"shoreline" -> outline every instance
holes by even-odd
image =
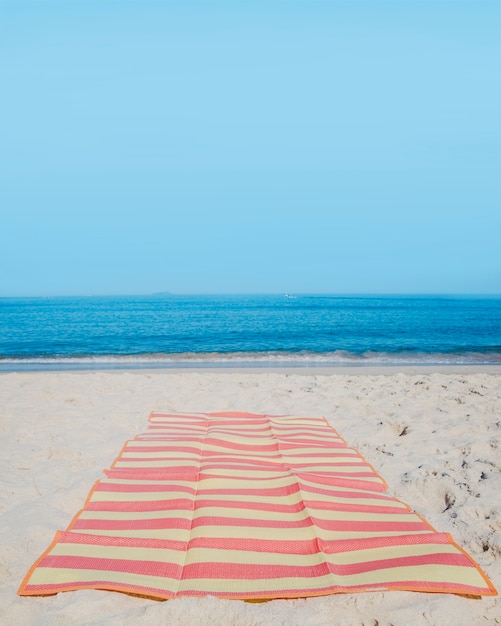
[[[439,364],[365,365],[313,366],[289,365],[235,365],[218,364],[209,366],[205,365],[197,366],[190,365],[184,366],[175,365],[171,366],[144,367],[130,366],[112,366],[108,367],[100,365],[92,366],[55,367],[51,368],[29,366],[25,369],[0,369],[0,376],[11,374],[55,374],[72,373],[83,374],[100,373],[119,374],[124,373],[143,374],[176,375],[186,373],[223,374],[279,374],[311,376],[354,375],[372,376],[401,374],[414,375],[419,374],[428,375],[437,373],[442,374],[478,374],[501,375],[501,364],[475,364],[443,365]]]
[[[265,626],[276,623],[329,625],[335,617],[342,624],[380,623],[453,626],[495,623],[501,616],[500,596],[474,600],[455,595],[396,591],[337,594],[298,600],[275,600],[261,604],[210,597],[181,599],[160,602],[113,592],[92,590],[69,592],[42,598],[17,596],[17,590],[28,569],[49,545],[57,531],[66,529],[87,498],[92,486],[118,455],[125,442],[144,430],[150,411],[187,412],[241,411],[258,414],[324,416],[349,446],[356,448],[388,485],[387,493],[410,506],[437,531],[451,534],[455,542],[475,560],[499,592],[501,588],[501,474],[498,467],[501,444],[501,366],[452,366],[384,368],[219,368],[4,372],[0,376],[0,468],[3,488],[0,492],[0,609],[5,625],[48,626],[54,623],[137,626],[163,623],[205,625],[207,615],[220,626],[242,623]]]

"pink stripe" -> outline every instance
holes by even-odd
[[[334,453],[333,451],[327,452],[299,452],[293,453],[289,452],[285,455],[278,455],[280,456],[284,456],[288,459],[295,458],[299,459],[304,457],[319,458],[339,459],[350,458],[356,458],[360,459],[359,455],[354,453],[338,452],[337,449]]]
[[[262,451],[271,451],[273,452],[278,451],[278,444],[274,443],[269,445],[263,445],[241,444],[233,442],[226,441],[222,439],[212,438],[208,438],[204,441],[206,445],[212,445],[220,447],[224,449],[235,450],[250,451],[251,454],[255,454]]]
[[[195,459],[185,456],[180,456],[150,457],[129,457],[128,454],[131,451],[127,451],[115,461],[118,463],[143,463],[147,464],[162,461],[170,461],[168,462],[177,461],[189,461],[194,465],[190,466],[182,465],[184,466],[173,467],[173,471],[186,471],[187,467],[194,467],[196,470],[199,466],[199,459]]]
[[[310,425],[306,428],[302,425],[284,424],[280,424],[274,420],[270,420],[270,424],[274,431],[286,431],[303,432],[306,434],[311,434],[311,432],[320,432],[339,437],[335,430],[329,427],[320,425]]]
[[[219,428],[215,429],[209,428],[207,435],[209,437],[213,437],[218,439],[222,439],[226,435],[230,435],[231,439],[235,436],[242,437],[247,437],[253,440],[264,440],[268,441],[272,443],[275,439],[272,433],[257,433],[253,430],[232,430]],[[228,440],[224,439],[226,441]]]
[[[345,444],[334,439],[319,436],[318,439],[298,438],[292,438],[280,437],[279,441],[281,449],[288,449],[308,446],[326,448],[346,448]]]
[[[212,470],[216,470],[230,469],[243,470],[247,469],[253,472],[279,473],[282,474],[288,471],[287,465],[271,464],[270,465],[264,464],[255,464],[245,462],[239,463],[209,463],[208,461],[201,463],[200,467],[203,472],[209,472]]]
[[[323,461],[319,461],[318,463],[315,461],[311,461],[308,463],[294,463],[294,467],[310,467],[313,465],[321,465],[324,467],[363,467],[367,469],[368,465],[359,461],[352,461],[351,459],[335,460],[336,458],[335,456],[330,464]],[[287,456],[288,461],[294,457]],[[374,476],[374,472],[370,472],[370,476]]]
[[[252,459],[233,457],[235,456],[229,454],[227,458],[221,458],[213,459],[209,457],[201,460],[201,466],[205,468],[209,466],[218,467],[226,467],[230,464],[235,467],[240,467],[243,465],[253,466],[265,468],[274,468],[279,467],[283,470],[284,464],[282,460],[278,461],[268,461],[265,459],[260,459],[256,460]]]
[[[198,471],[174,471],[170,468],[165,469],[161,468],[151,468],[147,469],[137,468],[115,468],[110,470],[104,470],[105,475],[112,479],[139,480],[147,481],[150,480],[163,480],[167,481],[172,480],[187,481],[196,483],[199,477]]]
[[[384,483],[377,481],[350,480],[337,477],[322,476],[318,474],[296,472],[296,476],[299,481],[302,489],[301,479],[302,479],[319,484],[332,486],[335,487],[343,487],[351,489],[359,489],[368,491],[381,492],[385,490]],[[372,476],[379,478],[376,474],[372,474]],[[310,488],[307,485],[306,488]]]
[[[235,508],[248,510],[273,511],[283,513],[293,513],[301,511],[305,508],[303,502],[291,504],[280,504],[274,503],[203,499],[197,498],[197,500],[185,499],[145,501],[103,501],[89,502],[87,508],[88,511],[133,512],[158,511],[177,510],[184,514],[189,511],[210,507],[225,508],[231,509]]]
[[[235,433],[241,434],[243,433],[248,434],[252,434],[258,432],[267,432],[272,434],[272,429],[269,423],[261,425],[258,424],[254,425],[250,425],[249,424],[247,428],[243,428],[240,424],[237,429],[231,428],[229,427],[225,428],[221,428],[218,430],[227,432],[231,434],[237,434]]]
[[[183,569],[180,565],[166,561],[151,561],[143,560],[117,559],[71,556],[49,556],[44,558],[38,566],[42,568],[53,568],[91,570],[100,570],[108,572],[117,572],[177,579],[181,577]]]
[[[332,501],[328,502],[307,500],[303,500],[305,508],[313,510],[341,511],[344,512],[357,512],[379,514],[387,514],[391,515],[400,514],[411,514],[408,509],[387,506],[369,505],[359,504],[337,503]]]
[[[200,476],[200,480],[211,479],[231,479],[241,481],[251,481],[255,482],[263,480],[277,480],[277,478],[286,478],[291,474],[287,467],[266,468],[262,468],[239,466],[223,466],[219,465],[214,467],[204,467]],[[236,477],[233,473],[238,470],[243,473],[247,471],[259,472],[259,476],[250,476],[244,475]]]
[[[141,444],[141,437],[148,436],[153,436],[164,441],[166,446],[172,443],[186,443],[186,445],[200,445],[204,440],[206,436],[206,431],[199,431],[195,432],[182,430],[175,430],[156,427],[149,428],[146,432],[139,435],[134,438],[131,443],[137,443]]]
[[[148,484],[143,481],[142,483],[138,484],[118,483],[120,482],[112,483],[98,482],[95,488],[95,491],[104,492],[113,492],[122,493],[129,492],[133,493],[142,492],[159,492],[167,493],[175,491],[186,493],[195,494],[197,489],[182,485],[180,486],[167,483],[157,484]]]
[[[182,576],[184,580],[208,579],[213,578],[220,580],[248,580],[271,579],[290,577],[314,578],[329,575],[329,569],[326,563],[321,563],[310,566],[257,564],[245,563],[240,564],[224,562],[202,562],[185,565]]]
[[[312,479],[315,478],[315,480],[319,477],[324,476],[328,478],[332,477],[334,480],[340,478],[352,480],[356,482],[362,482],[359,478],[368,478],[375,477],[374,472],[364,472],[360,471],[354,472],[343,472],[339,470],[331,471],[331,472],[324,470],[312,470]]]
[[[130,459],[120,459],[122,458],[116,460],[115,468],[128,470],[133,472],[135,476],[131,476],[132,479],[136,477],[139,479],[143,477],[135,472],[145,472],[159,471],[173,479],[182,480],[181,476],[185,475],[188,472],[196,474],[199,470],[199,466],[197,464],[180,466],[175,464],[171,466],[166,464],[163,466],[148,466],[155,461],[153,460],[145,460],[143,465],[139,465],[137,468],[127,467],[122,464],[127,463],[134,462]]]
[[[402,522],[380,521],[373,520],[368,522],[364,522],[351,520],[346,521],[334,520],[325,520],[311,516],[312,522],[318,527],[326,530],[335,531],[368,532],[406,532],[429,530],[428,525],[423,522]]]
[[[251,510],[272,511],[279,513],[296,513],[304,510],[304,506],[303,502],[300,502],[292,504],[285,504],[258,502],[224,500],[214,500],[197,498],[195,502],[195,510],[210,507],[228,508],[230,509],[234,508]]]
[[[336,575],[347,575],[358,574],[378,570],[393,569],[403,567],[437,566],[441,565],[445,566],[468,567],[473,567],[466,557],[461,554],[438,553],[440,554],[431,554],[385,559],[340,565],[336,565],[329,562],[328,565],[332,573]]]
[[[201,454],[201,447],[177,446],[153,446],[149,447],[145,446],[128,446],[123,450],[122,454],[143,452],[147,453],[158,452],[168,452],[178,454],[182,452],[196,454]]]
[[[373,499],[390,501],[394,502],[396,500],[389,496],[378,493],[366,493],[359,491],[340,491],[336,488],[330,489],[325,489],[314,487],[301,483],[300,488],[302,492],[311,493],[316,493],[333,497],[340,497],[354,499]]]
[[[92,501],[88,503],[87,510],[92,511],[138,512],[143,511],[157,511],[178,510],[181,512],[194,510],[194,499],[170,499],[168,500],[142,501],[130,501],[126,502],[120,501]]]
[[[244,482],[259,483],[269,481],[274,481],[278,478],[290,478],[290,471],[274,471],[276,472],[269,471],[264,475],[258,478],[250,476],[238,476],[238,478],[232,476],[228,476],[228,474],[218,474],[216,469],[213,470],[201,472],[199,476],[199,482],[208,479],[221,478],[226,480],[229,479],[237,480],[241,483],[238,488],[238,492],[247,491],[243,485]],[[233,493],[235,493],[234,489]]]
[[[473,567],[463,555],[445,554],[432,554],[339,565],[326,562],[308,566],[217,562],[196,562],[182,566],[163,559],[158,561],[72,556],[46,556],[38,566],[42,568],[52,568],[113,571],[141,575],[188,580],[215,578],[219,580],[230,579],[240,580],[267,579],[290,577],[300,577],[304,578],[324,576],[331,573],[337,576],[353,575],[378,570],[394,569],[400,567],[440,566]]]
[[[294,494],[299,491],[299,484],[294,483],[289,486],[273,488],[265,488],[264,486],[261,488],[247,488],[239,487],[237,493],[243,496],[261,496],[265,497],[282,496],[286,496]],[[198,496],[217,495],[223,496],[226,495],[235,495],[236,491],[235,489],[198,489]]]
[[[270,528],[281,528],[285,529],[310,527],[312,524],[309,518],[295,521],[279,520],[267,520],[252,518],[234,518],[222,516],[203,516],[192,520],[192,528],[196,528],[206,526],[239,526],[251,528],[261,527]]]
[[[72,530],[115,530],[139,530],[154,529],[158,530],[165,529],[174,529],[189,530],[191,527],[191,519],[187,518],[162,518],[160,519],[130,520],[110,520],[80,519],[76,520],[72,528]]]
[[[244,412],[233,411],[231,412],[213,412],[204,414],[211,418],[218,417],[235,418],[233,423],[239,423],[246,420],[250,423],[253,421],[263,421],[268,422],[267,414],[255,414]],[[211,419],[211,423],[217,421]]]
[[[184,429],[180,432],[178,428],[175,432],[170,430],[164,426],[160,425],[153,425],[149,426],[145,434],[151,433],[155,435],[165,433],[166,437],[183,437],[192,441],[203,441],[206,433],[206,428],[196,429],[188,429],[185,433]],[[141,437],[145,435],[143,434],[138,436]]]
[[[363,538],[353,538],[342,540],[327,540],[318,539],[318,544],[321,551],[327,554],[364,550],[378,549],[387,547],[417,545],[447,545],[451,543],[447,534],[443,533],[430,532],[426,534],[419,534]]]
[[[279,418],[283,418],[290,423],[290,420],[295,418],[288,415],[270,415],[264,414],[272,424],[276,423],[281,424],[285,423]],[[310,417],[302,416],[298,418],[301,422],[313,422],[316,424],[320,423],[324,424],[323,419],[318,417]]]
[[[406,557],[369,562],[338,565],[324,562],[313,565],[302,566],[298,565],[255,564],[245,563],[211,562],[192,563],[185,566],[182,573],[183,580],[209,578],[243,580],[283,578],[290,577],[313,578],[327,575],[331,573],[337,576],[343,576],[359,574],[380,569],[394,569],[400,567],[441,566],[463,566],[466,559],[462,555],[442,554],[434,554],[424,556]]]
[[[224,460],[232,459],[239,460],[246,458],[231,451],[214,451],[203,449],[201,455],[202,459],[219,460],[219,459]],[[281,459],[283,458],[281,454],[277,453],[278,454],[268,454],[265,456],[260,457],[259,455],[255,454],[249,454],[248,457],[259,457],[254,459],[257,462],[261,460],[266,461],[272,462],[271,459]]]
[[[164,539],[139,538],[95,535],[70,531],[61,533],[58,543],[84,545],[94,545],[139,548],[148,548],[174,550],[182,551],[194,548],[204,548],[218,550],[233,550],[267,552],[304,555],[309,554],[316,554],[318,550],[318,543],[316,539],[304,540],[259,540],[244,538],[212,538],[208,537],[192,538],[189,542]]]
[[[144,538],[94,535],[85,533],[78,533],[71,531],[61,532],[57,543],[84,545],[100,545],[106,547],[111,547],[150,548],[185,551],[187,547],[187,542],[178,540],[164,539]]]
[[[252,429],[256,427],[269,426],[269,421],[265,418],[261,418],[254,420],[234,420],[230,419],[224,420],[210,419],[208,422],[209,428],[216,429],[231,429],[236,432],[247,429]]]
[[[243,552],[249,551],[254,552],[264,552],[286,554],[309,555],[318,553],[318,545],[316,539],[306,540],[275,540],[239,538],[217,538],[202,537],[189,540],[188,549],[197,548],[220,550],[239,550]],[[242,561],[245,558],[243,554]]]

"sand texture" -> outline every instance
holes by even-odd
[[[283,371],[279,373],[262,370],[224,372],[160,371],[11,373],[0,375],[0,613],[3,625],[46,625],[173,624],[208,625],[388,625],[429,624],[452,625],[501,624],[501,602],[498,596],[474,600],[451,595],[404,592],[376,592],[257,603],[218,600],[212,597],[159,602],[106,591],[78,591],[42,598],[17,596],[17,589],[29,567],[48,546],[57,530],[66,528],[83,503],[92,486],[118,454],[124,442],[144,430],[150,410],[181,412],[240,411],[275,414],[324,415],[345,439],[362,454],[387,481],[389,493],[410,505],[438,531],[451,533],[458,544],[474,558],[499,591],[501,587],[501,437],[501,373],[429,373],[410,371],[368,374]]]

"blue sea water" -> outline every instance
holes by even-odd
[[[400,297],[305,295],[193,296],[153,295],[148,296],[24,298],[0,298],[0,369],[7,372],[28,369],[44,369],[211,366],[235,365],[280,366],[429,364],[501,364],[501,298],[459,297]]]

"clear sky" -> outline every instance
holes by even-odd
[[[500,1],[496,0],[286,0],[218,1],[0,0],[0,295],[187,293],[317,292],[350,293],[501,293],[501,66]]]

